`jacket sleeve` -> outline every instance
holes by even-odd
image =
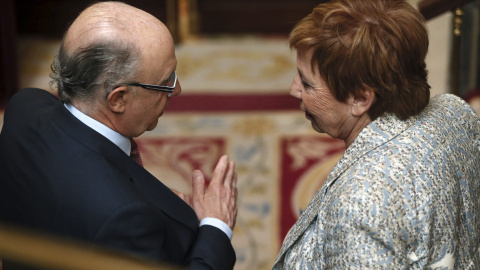
[[[230,240],[226,234],[219,229],[209,225],[202,225],[200,228],[196,237],[196,241],[192,248],[191,253],[188,259],[188,265],[193,269],[233,269],[236,259],[235,253]],[[204,259],[210,259],[207,261]]]
[[[179,265],[186,266],[192,269],[233,269],[235,261],[235,254],[229,238],[219,229],[206,225],[195,231],[172,219],[159,210],[147,204],[138,202],[124,206],[110,216],[98,231],[93,240],[101,245],[142,258]]]

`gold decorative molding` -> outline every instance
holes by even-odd
[[[453,30],[453,34],[456,36],[461,36],[462,31],[461,30],[463,21],[463,17],[464,13],[463,7],[457,7],[454,12],[454,21],[453,26],[454,24]]]
[[[170,270],[181,269],[174,267],[160,264],[132,257],[122,253],[118,253],[90,245],[72,242],[35,233],[31,231],[23,230],[2,224],[0,224],[0,254],[3,260],[7,260],[33,267],[43,269],[86,270],[97,269],[134,270]]]

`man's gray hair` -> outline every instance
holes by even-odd
[[[70,103],[74,99],[86,101],[94,98],[100,90],[107,95],[116,86],[131,80],[138,71],[139,63],[139,53],[137,49],[120,41],[103,41],[105,42],[95,43],[85,48],[79,49],[71,55],[65,51],[63,43],[60,48],[59,52],[52,64],[50,77],[53,79],[50,85],[56,85],[58,90],[58,94],[61,100],[66,103]]]

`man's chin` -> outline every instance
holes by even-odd
[[[149,127],[145,130],[147,131],[151,131],[155,129],[158,123],[158,118],[155,122],[148,126]]]

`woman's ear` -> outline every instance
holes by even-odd
[[[374,91],[370,89],[365,89],[367,90],[364,90],[361,96],[355,97],[351,96],[350,99],[352,111],[352,115],[358,117],[364,114],[369,110],[375,99],[375,93]]]
[[[126,96],[127,90],[127,86],[122,86],[116,88],[110,92],[107,96],[107,105],[110,110],[115,113],[123,113],[125,110],[126,105],[127,101]]]

